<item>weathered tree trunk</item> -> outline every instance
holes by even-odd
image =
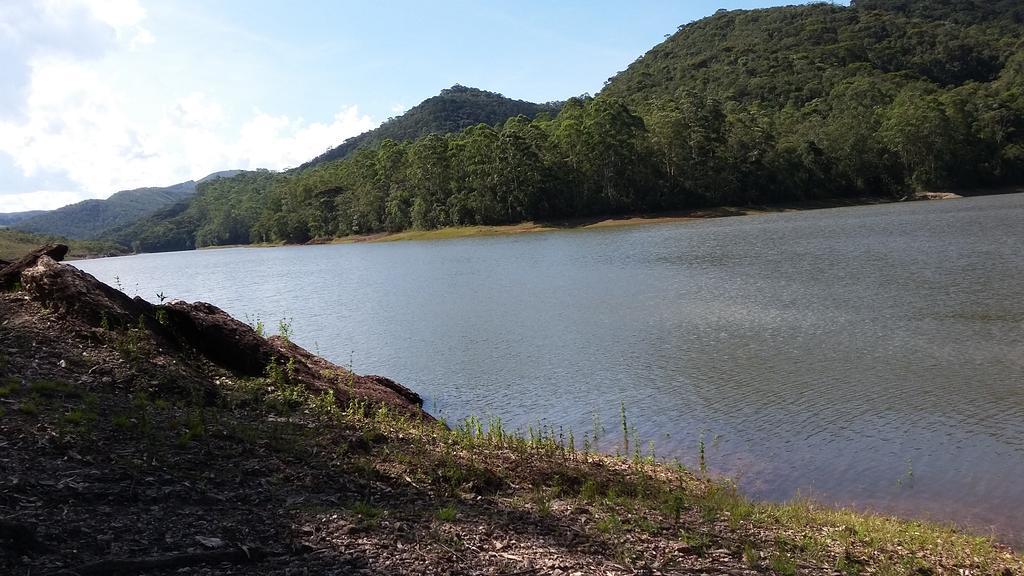
[[[154,306],[140,298],[133,298],[101,282],[94,277],[74,267],[62,265],[45,255],[41,255],[32,266],[19,271],[20,282],[32,298],[57,311],[77,316],[93,326],[105,324],[113,329],[139,325],[140,318],[153,320]]]
[[[9,289],[20,281],[21,272],[27,269],[33,267],[42,256],[46,256],[59,263],[66,256],[69,249],[68,246],[61,244],[50,244],[39,248],[12,263],[6,263],[0,267],[0,289]]]

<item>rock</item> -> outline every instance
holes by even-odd
[[[249,376],[260,376],[264,374],[268,365],[276,356],[274,347],[261,337],[248,325],[234,318],[214,305],[200,302],[188,303],[181,301],[173,301],[158,307],[166,313],[167,321],[177,338],[184,340],[212,361],[235,372]]]
[[[387,378],[380,376],[360,376],[309,352],[291,341],[277,336],[264,340],[275,348],[274,361],[281,366],[289,366],[290,378],[301,381],[307,389],[320,392],[333,391],[339,401],[344,402],[354,397],[362,398],[371,402],[387,404],[409,414],[433,420],[422,409],[423,399],[411,390]]]
[[[61,244],[48,244],[37,249],[12,263],[5,263],[0,268],[0,288],[4,289],[8,289],[20,281],[21,274],[24,270],[34,266],[41,257],[46,256],[57,262],[61,261],[66,256],[69,249],[68,246]]]
[[[423,406],[423,399],[416,393],[410,389],[386,377],[374,375],[369,375],[362,378],[382,387],[392,391],[409,402],[421,407]]]
[[[105,325],[115,328],[137,325],[140,317],[152,320],[154,306],[138,297],[133,299],[123,293],[101,282],[94,277],[74,267],[60,264],[48,256],[42,254],[32,266],[20,272],[20,280],[25,290],[33,299],[58,312],[76,316],[93,326]]]

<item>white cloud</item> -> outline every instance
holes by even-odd
[[[32,192],[0,195],[0,213],[36,210],[46,210],[55,209],[82,200],[80,193],[72,191],[61,191],[41,190]]]
[[[191,93],[181,98],[152,124],[132,119],[125,111],[125,97],[113,91],[98,75],[79,63],[53,60],[37,63],[33,68],[25,122],[0,122],[0,151],[8,154],[27,178],[43,172],[62,173],[83,189],[78,199],[107,196],[118,190],[168,184],[201,177],[216,170],[265,168],[278,169],[298,165],[341,141],[373,127],[374,122],[353,106],[341,109],[329,123],[309,122],[281,115],[277,116],[257,111],[237,128],[226,124],[223,106],[204,93]],[[25,196],[0,195],[0,211],[8,211],[11,205],[25,205]],[[39,193],[40,206],[49,203],[43,192]]]
[[[0,151],[8,153],[25,177],[30,178],[43,171],[66,174],[69,180],[81,187],[81,197],[95,197],[112,193],[123,187],[143,186],[145,172],[157,177],[170,176],[167,168],[159,165],[143,131],[123,114],[123,99],[86,66],[64,60],[48,60],[34,62],[23,121],[0,122]]]
[[[133,32],[145,18],[146,13],[136,0],[47,0],[42,3],[51,6],[65,6],[79,4],[86,6],[95,18],[107,24],[117,31],[119,35],[128,31]]]
[[[176,118],[182,127],[199,128],[203,127],[212,128],[220,126],[224,120],[224,112],[222,107],[202,92],[193,92],[188,95],[179,99],[172,110],[172,116]]]
[[[374,127],[374,123],[370,117],[358,113],[357,107],[351,106],[340,110],[329,124],[317,123],[305,124],[302,119],[292,120],[285,116],[273,116],[260,112],[242,126],[236,149],[237,157],[246,161],[249,168],[264,167],[274,169],[293,167],[306,161],[349,138]]]
[[[0,4],[0,73],[0,117],[14,116],[22,111],[21,101],[28,83],[32,65],[38,59],[66,57],[82,60],[99,58],[120,45],[130,48],[155,41],[153,34],[142,25],[146,13],[136,0],[3,0]]]
[[[135,0],[41,0],[34,2],[0,0],[0,65],[11,56],[25,69],[24,79],[17,95],[18,114],[6,114],[0,107],[0,154],[8,155],[21,176],[6,180],[22,182],[15,194],[0,192],[0,212],[53,207],[92,197],[105,197],[119,190],[148,186],[163,186],[226,169],[283,168],[297,165],[341,142],[376,125],[355,107],[343,107],[329,121],[318,122],[256,110],[240,115],[216,95],[184,89],[182,94],[162,93],[159,103],[132,93],[103,73],[102,61],[155,40],[144,26],[145,12]],[[54,191],[43,182],[43,175],[60,175],[79,190]],[[37,180],[39,191],[24,190],[24,182]],[[19,17],[36,23],[26,29],[19,25]],[[3,47],[13,45],[18,49],[5,53]],[[8,82],[0,78],[0,89]],[[152,70],[155,79],[162,71]]]

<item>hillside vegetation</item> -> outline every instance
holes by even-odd
[[[69,241],[59,237],[39,235],[12,229],[0,229],[0,261],[13,261],[41,245],[63,242],[68,244],[70,248],[69,257],[74,258],[81,258],[105,256],[113,256],[126,254],[127,250],[121,245],[107,241]]]
[[[106,200],[96,199],[86,200],[44,213],[17,223],[15,227],[21,230],[36,233],[63,236],[68,238],[85,239],[93,238],[111,227],[133,221],[170,203],[181,200],[195,193],[195,182],[190,181],[163,188],[145,188],[118,192]]]
[[[727,205],[752,205],[864,196],[904,197],[924,190],[989,188],[1024,182],[1024,29],[1019,2],[855,1],[851,7],[822,4],[719,13],[684,27],[609,81],[598,97],[570,98],[557,115],[517,116],[498,126],[479,124],[453,134],[430,134],[407,143],[389,139],[354,151],[342,160],[319,163],[288,173],[254,172],[204,186],[191,205],[162,213],[118,237],[143,251],[255,242],[298,242],[345,235],[683,209]]]
[[[165,187],[149,187],[118,192],[106,199],[90,199],[54,210],[40,212],[30,217],[20,219],[12,225],[19,230],[40,234],[75,239],[96,239],[111,229],[128,225],[168,205],[185,200],[195,194],[198,184],[236,175],[240,171],[230,170],[214,173],[196,181],[188,181]]]
[[[359,148],[375,146],[385,140],[406,141],[413,140],[435,133],[441,134],[457,132],[477,124],[502,125],[507,119],[522,115],[532,118],[542,113],[557,114],[562,103],[539,104],[507,98],[500,94],[454,84],[451,88],[442,90],[439,95],[429,98],[397,117],[390,119],[377,128],[349,139],[300,167],[306,168],[334,160],[346,158]]]
[[[36,210],[34,211],[30,211],[10,213],[0,213],[0,227],[7,227],[22,221],[47,212],[44,210]]]

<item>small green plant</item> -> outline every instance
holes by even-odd
[[[97,416],[93,411],[81,408],[68,411],[62,418],[65,423],[72,425],[86,425],[96,420]]]
[[[19,406],[19,410],[22,414],[33,416],[39,414],[39,407],[33,399],[22,402]]]
[[[266,331],[265,323],[258,315],[251,319],[246,313],[246,321],[252,328],[256,333],[261,338],[266,336],[265,329]]]
[[[331,421],[336,420],[340,417],[341,413],[333,390],[328,390],[327,392],[317,396],[312,396],[309,402],[309,407],[314,416],[323,421]]]
[[[678,525],[683,511],[686,507],[687,499],[685,493],[681,491],[672,491],[664,496],[662,508],[665,514],[671,517],[674,525]]]
[[[439,509],[435,513],[435,518],[442,522],[453,522],[457,516],[457,508],[453,505],[448,505]]]
[[[588,479],[581,485],[580,492],[580,497],[585,500],[593,502],[597,500],[600,494],[599,488],[596,482],[592,479]]]
[[[605,431],[603,423],[600,416],[597,412],[594,412],[592,416],[592,431],[591,440],[596,444],[603,435]]]
[[[707,533],[699,531],[690,531],[684,530],[680,532],[680,539],[683,544],[690,549],[691,552],[700,557],[705,555],[713,548],[713,542],[711,537]]]
[[[639,530],[648,534],[655,534],[659,532],[659,526],[649,519],[644,517],[641,517],[634,519],[633,524]]]
[[[623,528],[623,523],[617,514],[610,514],[598,522],[595,527],[600,532],[607,535],[612,535],[620,533]]]
[[[532,500],[537,513],[543,517],[549,517],[552,513],[552,500],[549,494],[545,491],[541,489],[536,489],[533,494]]]
[[[703,432],[700,437],[699,444],[699,469],[702,475],[706,475],[707,473],[706,455],[705,448],[705,442]]]
[[[624,453],[628,455],[630,446],[628,421],[624,402],[620,402],[620,420],[623,433]]]
[[[369,502],[364,500],[361,500],[354,503],[352,507],[352,512],[359,516],[361,520],[369,524],[375,524],[383,514],[383,510]]]
[[[68,383],[56,380],[39,380],[29,383],[29,392],[39,397],[46,398],[79,398],[83,395],[81,390]]]
[[[770,567],[772,571],[781,576],[795,576],[797,572],[797,565],[795,560],[787,553],[779,549],[770,561]]]
[[[201,410],[191,410],[187,415],[184,422],[184,429],[178,440],[179,446],[184,446],[204,436],[206,430],[205,413]]]
[[[292,321],[293,320],[285,318],[286,319],[280,319],[278,323],[278,333],[281,338],[287,341],[291,341],[291,337],[293,336]]]
[[[743,547],[743,558],[748,567],[755,569],[760,566],[761,558],[760,552],[755,547],[748,543]]]

